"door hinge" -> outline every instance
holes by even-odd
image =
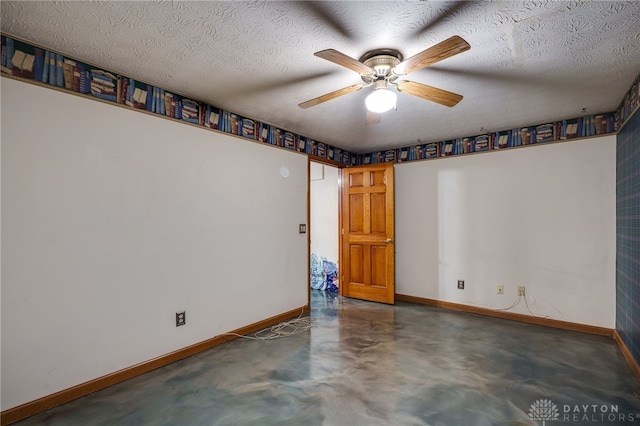
[[[341,229],[341,234],[344,235],[344,228]]]

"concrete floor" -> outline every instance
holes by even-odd
[[[640,425],[640,385],[612,339],[429,307],[400,303],[390,306],[341,298],[325,292],[312,291],[312,314],[317,326],[301,335],[268,341],[237,340],[24,420],[15,425],[261,425],[542,425],[544,419],[547,425]],[[540,411],[546,403],[552,410]]]

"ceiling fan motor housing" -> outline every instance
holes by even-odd
[[[360,62],[374,70],[374,75],[362,75],[361,77],[364,82],[368,84],[374,81],[382,78],[388,81],[393,81],[398,77],[391,72],[395,66],[402,62],[402,55],[399,51],[392,49],[379,49],[365,53],[360,59]]]

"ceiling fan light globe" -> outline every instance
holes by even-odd
[[[368,110],[375,113],[382,113],[390,110],[396,106],[397,99],[397,95],[393,92],[385,88],[381,88],[373,91],[365,100],[365,104]]]

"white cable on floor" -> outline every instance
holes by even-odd
[[[522,296],[517,296],[517,298],[509,307],[501,309],[497,309],[497,311],[507,311],[511,309],[512,309],[518,305]]]
[[[524,297],[525,304],[527,308],[527,309],[531,315],[541,318],[550,318],[550,316],[548,315],[543,316],[533,313],[529,307],[526,297],[526,293]]]
[[[502,309],[497,309],[497,311],[508,311],[514,308],[519,304],[522,299],[524,299],[525,304],[528,311],[532,316],[540,318],[550,318],[550,316],[546,315],[544,316],[538,315],[532,312],[528,304],[528,302],[526,298],[526,294],[523,296],[517,296],[517,299],[509,307]]]
[[[315,326],[315,319],[308,317],[302,318],[303,310],[297,318],[279,323],[269,328],[257,332],[252,336],[242,335],[235,333],[224,333],[219,336],[233,336],[246,339],[257,340],[271,340],[280,338],[293,336],[308,331]]]

